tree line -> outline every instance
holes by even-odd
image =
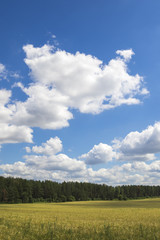
[[[160,197],[160,186],[133,185],[114,186],[109,186],[105,184],[98,184],[82,182],[61,182],[63,183],[53,182],[48,180],[44,181],[26,180],[27,179],[17,178],[7,177],[7,178],[0,176],[0,203],[22,203],[45,202],[56,202],[75,201],[98,200],[110,200],[117,199],[122,200],[142,198],[153,197]]]

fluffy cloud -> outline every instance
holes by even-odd
[[[74,171],[78,171],[80,172],[86,169],[86,166],[84,162],[79,160],[73,159],[62,153],[57,155],[56,154],[62,150],[62,144],[61,140],[57,137],[53,138],[50,138],[46,143],[42,143],[42,146],[34,146],[31,148],[27,147],[26,150],[29,153],[33,152],[35,155],[30,155],[28,155],[24,156],[26,166],[38,169],[50,171],[69,171],[67,172]],[[41,155],[37,155],[36,154],[40,154]]]
[[[48,179],[56,181],[85,181],[101,183],[106,183],[110,185],[127,184],[160,184],[159,176],[160,168],[160,160],[155,160],[155,153],[159,152],[158,146],[159,140],[158,136],[159,130],[159,123],[155,123],[152,127],[151,125],[141,132],[130,133],[121,141],[115,141],[113,146],[101,143],[93,147],[88,153],[84,154],[79,157],[81,160],[73,159],[62,153],[58,154],[57,153],[62,150],[62,141],[57,137],[51,138],[40,146],[35,146],[25,149],[29,152],[34,154],[24,156],[25,162],[16,162],[13,164],[4,164],[0,165],[0,168],[3,172],[5,177],[9,175],[19,177],[39,179]],[[99,170],[94,170],[91,168],[87,168],[87,164],[92,165],[90,164],[106,163],[114,159],[129,161],[131,161],[123,164],[121,162],[115,161],[112,167],[97,169]],[[147,164],[146,160],[153,160]],[[149,143],[154,148],[148,147]],[[151,142],[154,141],[154,144]]]
[[[28,155],[24,156],[26,162],[16,162],[12,164],[1,164],[0,169],[3,173],[4,176],[8,176],[21,177],[31,179],[39,179],[41,180],[48,179],[61,182],[65,180],[66,181],[84,181],[100,183],[107,183],[108,185],[129,184],[160,184],[159,176],[160,168],[160,160],[158,160],[148,163],[141,161],[135,161],[126,163],[121,165],[117,164],[109,168],[103,168],[96,170],[91,169],[93,168],[88,168],[85,162],[75,159],[73,159],[64,154],[56,154],[62,147],[61,142],[59,138],[55,137],[50,139],[45,143],[38,147],[34,149],[35,146],[29,149],[30,152],[34,152],[36,155]],[[113,158],[112,154],[114,155],[111,147],[105,144],[100,144],[94,146],[88,154],[82,154],[91,157],[91,154],[94,157],[98,156],[95,161],[100,162],[102,157],[104,161]],[[52,155],[48,152],[47,147],[51,144],[54,150],[54,154]],[[92,162],[88,164],[94,164],[94,161],[90,161]]]
[[[17,126],[12,124],[12,108],[10,109],[9,103],[11,95],[11,91],[5,90],[6,89],[1,89],[0,92],[0,144],[7,143],[11,143],[28,142],[32,142],[32,134],[33,130],[28,127],[24,126]]]
[[[68,120],[72,119],[73,117],[72,113],[68,110],[68,108],[66,104],[68,100],[57,92],[53,90],[55,89],[51,89],[46,86],[38,84],[32,84],[29,88],[25,88],[21,85],[23,84],[18,84],[24,92],[28,95],[28,99],[24,102],[17,101],[16,103],[15,110],[13,114],[12,122],[16,125],[25,125],[31,127],[39,127],[43,129],[60,129],[60,128],[69,126]]]
[[[94,146],[88,153],[84,154],[79,157],[80,159],[84,159],[87,164],[95,164],[106,163],[113,160],[113,157],[114,159],[116,157],[116,153],[113,151],[112,147],[106,144],[101,143],[97,145],[94,145]]]
[[[92,56],[77,52],[76,54],[72,54],[65,51],[58,50],[54,51],[52,46],[46,45],[40,48],[36,48],[31,45],[27,45],[23,48],[26,53],[26,57],[25,62],[31,70],[31,75],[34,81],[54,88],[59,94],[68,99],[67,103],[68,107],[79,109],[83,113],[89,113],[96,114],[101,112],[105,109],[113,108],[122,104],[136,104],[140,101],[134,97],[138,94],[141,94],[141,87],[143,79],[138,74],[134,76],[129,75],[125,61],[130,59],[133,54],[133,50],[120,50],[116,52],[125,58],[119,58],[113,59],[106,65],[100,60]]]
[[[160,122],[156,122],[153,126],[149,126],[144,130],[141,132],[136,131],[134,132],[130,132],[122,141],[115,139],[112,141],[113,145],[112,146],[102,143],[99,144],[94,146],[89,152],[80,156],[79,158],[85,160],[87,164],[94,165],[94,164],[105,163],[116,159],[118,161],[152,161],[156,159],[156,158],[155,154],[160,152]]]
[[[74,54],[54,48],[53,46],[47,45],[37,48],[32,45],[27,45],[23,47],[26,54],[25,62],[30,70],[30,75],[33,82],[27,86],[23,86],[21,82],[13,85],[19,87],[26,95],[26,101],[10,101],[11,97],[11,91],[3,89],[0,90],[0,104],[1,110],[0,114],[1,132],[5,136],[1,135],[1,143],[22,141],[31,142],[32,137],[30,128],[37,127],[44,129],[60,129],[69,126],[69,120],[73,119],[72,109],[76,109],[83,113],[98,114],[106,109],[114,108],[123,104],[136,104],[141,103],[137,95],[143,95],[149,93],[146,89],[142,87],[143,83],[143,78],[137,74],[134,76],[129,74],[127,64],[131,57],[134,53],[131,49],[127,50],[118,50],[117,53],[121,56],[111,60],[107,65],[95,57],[78,52]],[[3,74],[6,70],[4,65],[0,63],[0,74]],[[22,132],[21,137],[16,138],[16,134],[20,134]]]
[[[26,147],[26,150],[28,153],[33,152],[39,154],[49,155],[53,155],[61,151],[63,146],[62,147],[62,143],[61,140],[57,137],[53,138],[50,138],[46,143],[42,143],[42,146],[33,146],[32,149],[28,147]]]
[[[47,179],[60,182],[65,181],[82,181],[100,183],[104,183],[109,185],[130,184],[148,184],[152,185],[156,184],[160,184],[159,174],[160,170],[160,160],[153,162],[149,164],[142,162],[126,163],[120,166],[116,165],[111,168],[103,168],[96,170],[91,169],[93,168],[79,168],[79,170],[73,171],[67,168],[61,168],[58,170],[54,169],[41,169],[37,163],[37,167],[28,164],[23,162],[16,162],[13,164],[4,164],[0,165],[0,169],[4,172],[3,176],[10,176],[26,178],[31,179],[36,179],[45,180]]]
[[[127,49],[129,50],[117,50],[116,53],[123,57],[125,60],[125,61],[129,61],[132,57],[133,54],[134,56],[134,53],[132,49]]]
[[[126,62],[130,58],[133,53],[132,50],[118,51],[122,58],[113,59],[106,65],[100,60],[92,56],[77,52],[76,54],[67,53],[66,51],[56,50],[51,46],[45,45],[40,48],[36,48],[31,45],[27,45],[23,47],[26,54],[25,62],[31,70],[30,75],[34,82],[30,86],[25,87],[20,83],[17,84],[28,97],[25,102],[17,101],[15,104],[12,119],[13,124],[19,126],[24,125],[30,127],[39,127],[45,129],[59,129],[63,127],[69,126],[69,120],[73,118],[71,111],[71,109],[78,109],[80,112],[85,113],[98,114],[106,109],[110,109],[121,105],[122,104],[137,104],[141,101],[135,96],[148,93],[146,89],[142,88],[141,89],[143,80],[138,74],[133,76],[128,73]]]
[[[31,166],[38,169],[50,170],[51,171],[57,170],[66,171],[80,171],[84,170],[86,166],[85,165],[83,161],[79,161],[75,159],[69,158],[67,155],[63,154],[59,154],[57,155],[47,156],[29,155],[25,156],[27,166]]]
[[[4,164],[0,165],[0,168],[3,172],[4,170],[4,176],[6,177],[10,176],[19,177],[27,179],[36,179],[45,180],[47,179],[59,181],[63,181],[63,174],[61,177],[60,172],[56,173],[54,173],[50,171],[42,170],[29,167],[23,162],[16,162],[13,164]]]
[[[0,144],[9,143],[16,143],[25,142],[32,143],[32,134],[33,130],[25,126],[19,126],[3,124],[0,123]]]
[[[40,180],[48,179],[56,181],[62,181],[81,180],[86,179],[87,169],[86,165],[83,161],[71,158],[66,155],[61,153],[56,154],[62,150],[62,144],[61,140],[57,137],[51,138],[40,146],[33,146],[32,148],[26,147],[26,151],[33,154],[24,156],[25,162],[16,162],[12,164],[0,164],[0,170],[4,171],[4,176],[10,176],[21,177],[31,179],[42,179]]]
[[[142,155],[147,154],[151,154],[160,152],[160,122],[158,122],[153,125],[154,126],[149,126],[144,130],[141,132],[136,131],[134,132],[130,132],[123,140],[120,144],[120,151],[124,154],[129,154],[127,155],[136,154]]]
[[[67,155],[61,153],[56,155],[56,153],[62,150],[62,144],[61,140],[57,137],[53,138],[50,138],[47,142],[42,144],[42,146],[34,146],[31,148],[27,147],[26,150],[29,153],[34,152],[36,155],[28,155],[24,156],[25,162],[16,162],[13,164],[4,164],[0,165],[0,169],[3,171],[5,176],[13,175],[14,176],[19,177],[39,179],[49,179],[58,181],[84,179],[87,171],[86,164],[82,161],[68,157]]]
[[[66,181],[87,181],[87,172],[86,170],[82,171],[68,171],[67,169],[65,170],[48,170],[36,168],[35,167],[26,165],[24,162],[16,162],[13,164],[4,164],[0,165],[0,170],[1,170],[5,173],[2,175],[6,177],[10,176],[19,177],[27,179],[47,180],[48,179],[49,180],[61,182]]]

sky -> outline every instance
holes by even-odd
[[[127,184],[144,185],[160,185],[160,113],[159,109],[160,97],[160,0],[80,0],[33,0],[14,0],[0,0],[0,27],[1,31],[0,44],[0,175],[39,180],[50,180],[59,182],[68,181],[76,181],[98,183],[104,183],[108,185],[123,185]]]

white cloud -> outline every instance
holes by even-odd
[[[75,55],[58,49],[54,51],[54,47],[49,45],[45,45],[40,48],[36,48],[31,45],[27,45],[23,47],[26,54],[25,62],[31,70],[30,75],[34,81],[28,88],[22,86],[22,84],[16,84],[24,91],[29,98],[24,102],[17,101],[15,104],[15,111],[13,115],[13,123],[16,125],[25,125],[31,127],[39,127],[45,129],[58,129],[69,125],[68,121],[73,118],[71,111],[71,109],[78,109],[80,112],[85,113],[97,114],[107,109],[114,108],[123,104],[139,104],[140,100],[136,96],[141,94],[148,93],[147,90],[141,88],[143,80],[138,74],[134,76],[130,75],[127,70],[127,66],[125,60],[120,58],[113,59],[106,65],[100,60],[92,56],[77,52]],[[130,53],[124,51],[124,55],[131,56],[131,50],[126,50]],[[122,56],[123,51],[120,52]]]
[[[134,132],[130,132],[123,140],[120,145],[120,151],[124,154],[132,155],[133,154],[138,155],[151,154],[160,152],[160,122],[156,122],[152,127],[151,125],[141,132],[136,131]]]
[[[0,74],[4,73],[5,69],[5,66],[4,65],[0,63]]]
[[[87,170],[86,168],[86,164],[82,161],[75,159],[73,159],[64,154],[54,155],[58,152],[62,150],[62,144],[61,140],[57,137],[53,138],[50,138],[47,142],[42,144],[42,146],[35,146],[31,148],[26,147],[26,151],[29,153],[33,152],[36,153],[35,155],[29,155],[24,156],[25,162],[16,162],[13,164],[4,164],[0,165],[0,169],[3,171],[5,176],[9,176],[9,175],[17,177],[21,177],[31,179],[48,179],[58,181],[62,181],[67,180],[69,181],[74,179],[77,180],[84,179],[84,175],[85,175]],[[36,155],[37,154],[43,154],[44,155]]]
[[[4,105],[8,103],[10,99],[11,95],[11,91],[9,90],[4,89],[0,89],[0,102],[1,108],[3,104]]]
[[[113,145],[112,146],[102,143],[99,144],[94,146],[88,153],[83,154],[78,158],[85,160],[87,164],[95,164],[106,163],[113,160],[130,162],[141,161],[151,161],[156,160],[156,156],[155,154],[160,152],[160,122],[156,122],[153,126],[148,126],[146,129],[141,132],[136,131],[134,132],[130,132],[124,139],[120,140],[116,139],[116,138],[112,141]]]
[[[29,147],[26,147],[26,150],[28,153],[33,152],[39,154],[49,155],[53,155],[61,151],[62,151],[62,146],[63,148],[61,140],[57,137],[53,138],[50,138],[46,143],[42,143],[42,146],[33,146],[31,150]]]
[[[27,166],[31,166],[38,169],[50,170],[51,171],[57,170],[66,171],[80,171],[84,170],[86,166],[85,165],[83,161],[79,161],[75,159],[69,158],[67,155],[63,154],[60,154],[56,155],[48,156],[42,155],[44,156],[34,155],[26,155],[25,157]]]
[[[61,154],[56,154],[62,150],[62,144],[61,140],[57,137],[51,138],[40,146],[26,147],[26,151],[29,153],[33,152],[35,155],[24,155],[25,162],[16,162],[13,164],[4,164],[0,165],[0,169],[3,171],[5,176],[9,176],[9,175],[17,177],[21,177],[31,179],[48,179],[56,181],[64,181],[77,180],[84,179],[87,171],[86,164],[82,161],[68,157],[67,155],[60,153]],[[42,155],[36,155],[40,153]]]
[[[1,89],[0,92],[0,144],[7,143],[29,142],[32,142],[32,134],[33,130],[25,126],[18,126],[14,125],[11,123],[12,117],[12,111],[10,108],[9,104],[11,95],[11,91],[9,91],[5,89]]]
[[[8,176],[21,177],[31,179],[39,179],[41,180],[48,179],[61,182],[65,180],[66,181],[85,181],[99,183],[105,183],[109,185],[128,184],[160,184],[159,176],[160,168],[160,160],[153,161],[148,164],[142,161],[136,161],[136,158],[133,162],[129,162],[121,165],[114,165],[109,168],[101,168],[97,170],[93,170],[92,168],[88,168],[85,162],[75,159],[73,159],[66,155],[62,154],[55,155],[62,147],[60,139],[58,137],[49,139],[46,143],[44,143],[34,151],[34,147],[25,149],[29,152],[35,152],[35,155],[28,155],[24,156],[25,162],[16,162],[12,164],[1,164],[0,169],[3,173],[4,176]],[[105,144],[95,145],[89,153],[84,155],[88,164],[92,164],[99,163],[101,159],[105,162],[112,159],[114,154],[111,147]],[[50,155],[50,151],[46,150],[49,144],[53,145],[54,151],[53,155]],[[55,145],[59,147],[55,151]],[[43,154],[45,155],[37,155],[37,153]],[[88,161],[87,160],[88,155],[90,157]]]
[[[144,88],[142,88],[143,82],[143,78],[138,75],[133,76],[128,73],[126,59],[129,60],[133,54],[133,50],[121,50],[117,52],[124,58],[113,59],[107,64],[103,64],[103,62],[95,57],[78,52],[74,54],[66,52],[46,44],[36,49],[33,45],[27,45],[23,47],[26,54],[25,62],[30,69],[30,75],[33,81],[29,86],[23,86],[21,82],[13,85],[18,86],[26,95],[27,99],[24,101],[11,101],[11,91],[3,89],[0,90],[0,105],[1,109],[0,116],[0,121],[1,125],[5,130],[1,129],[0,131],[5,134],[1,136],[1,142],[16,142],[23,141],[31,142],[32,136],[32,132],[31,127],[39,127],[43,129],[60,129],[69,126],[69,120],[73,119],[72,109],[77,109],[82,113],[98,114],[106,109],[114,108],[123,104],[137,104],[141,101],[136,97],[149,92]],[[4,65],[0,63],[0,74],[6,71]],[[19,133],[22,131],[21,137],[16,137],[15,134]],[[27,134],[25,138],[23,134]],[[17,74],[15,77],[19,77]]]
[[[32,148],[26,147],[26,151],[29,153],[33,152],[35,155],[28,155],[24,156],[26,166],[31,167],[38,169],[50,171],[73,171],[78,171],[80,172],[86,169],[86,166],[84,162],[79,160],[73,159],[62,153],[58,154],[57,153],[61,152],[63,147],[62,142],[58,137],[54,137],[56,138],[51,138],[44,143],[43,142],[41,146],[33,146]],[[40,154],[41,155],[36,155],[38,154]]]
[[[113,158],[117,157],[116,156],[116,154],[113,150],[112,147],[106,144],[101,143],[97,145],[94,145],[94,146],[88,153],[84,154],[79,157],[80,159],[84,159],[87,165],[88,164],[95,164],[106,163],[113,160]]]
[[[25,125],[31,127],[39,127],[43,129],[58,129],[69,126],[68,120],[72,119],[73,117],[72,113],[68,110],[67,103],[66,105],[67,100],[66,98],[58,94],[54,89],[50,89],[46,86],[38,84],[34,84],[29,87],[30,88],[25,88],[20,84],[18,84],[25,93],[29,96],[27,100],[24,102],[17,101],[15,111],[13,115],[12,122],[16,125]]]
[[[160,160],[155,160],[155,152],[159,151],[158,145],[159,141],[158,135],[159,131],[159,123],[155,123],[153,126],[149,126],[148,128],[137,134],[129,133],[122,141],[114,140],[115,145],[111,146],[101,143],[95,146],[87,153],[80,156],[80,159],[84,159],[85,161],[73,159],[64,154],[56,154],[63,149],[61,141],[58,137],[51,138],[40,146],[34,146],[31,148],[27,147],[26,149],[29,153],[33,152],[36,155],[28,155],[24,156],[26,162],[16,162],[13,164],[1,164],[0,169],[4,172],[4,176],[9,176],[9,175],[18,177],[40,179],[48,179],[56,181],[85,181],[101,183],[107,183],[108,185],[129,184],[160,184],[159,174],[160,170]],[[113,160],[113,159],[131,161],[121,165],[115,161],[113,166],[109,168],[102,168],[94,171],[92,168],[87,168],[87,164],[92,165],[90,164],[106,163]],[[146,164],[145,160],[153,161]],[[154,141],[154,144],[151,142]]]
[[[32,166],[28,166],[23,162],[16,162],[13,164],[4,164],[0,165],[0,170],[1,170],[5,173],[2,175],[6,177],[10,176],[19,177],[27,179],[46,180],[48,179],[49,180],[61,182],[66,181],[82,181],[85,179],[86,171],[82,172],[83,171],[68,171],[70,172],[63,170],[65,171],[57,170],[47,170],[36,168]]]
[[[32,143],[32,134],[33,130],[25,126],[17,126],[13,125],[3,124],[0,123],[0,144],[9,143],[18,143],[25,142]]]
[[[134,56],[134,53],[132,49],[127,49],[129,50],[117,50],[116,53],[123,57],[126,61],[129,61],[132,57],[133,54]]]
[[[147,164],[143,162],[126,163],[120,166],[116,165],[110,168],[103,168],[96,170],[94,170],[91,168],[82,167],[82,165],[77,166],[77,168],[70,168],[70,166],[65,168],[65,164],[63,162],[63,166],[55,167],[54,166],[46,168],[41,166],[42,160],[38,159],[43,156],[38,156],[38,158],[36,161],[36,164],[30,164],[22,162],[16,162],[13,164],[4,164],[0,165],[0,169],[4,172],[4,176],[10,176],[21,177],[31,179],[38,179],[43,180],[47,179],[60,182],[65,181],[82,181],[100,183],[104,183],[109,185],[138,184],[147,184],[151,185],[156,184],[160,184],[159,174],[160,170],[160,160]],[[46,159],[44,157],[43,161],[47,163]],[[32,160],[35,162],[35,159]]]
[[[10,176],[19,177],[27,179],[35,179],[46,180],[48,179],[53,180],[57,180],[61,181],[63,179],[59,177],[61,176],[55,178],[54,176],[58,174],[55,174],[48,171],[42,170],[37,169],[26,166],[27,165],[23,162],[16,162],[13,164],[4,164],[0,165],[0,169],[4,171],[4,175],[2,175],[6,177]]]
[[[91,113],[93,114],[98,113],[106,109],[112,108],[124,104],[135,104],[139,103],[139,100],[135,98],[136,94],[141,94],[141,90],[142,78],[138,74],[134,76],[128,74],[127,70],[127,66],[124,60],[118,58],[112,59],[107,66],[100,60],[92,56],[77,52],[76,55],[59,50],[52,52],[53,46],[45,45],[40,48],[35,48],[31,45],[27,45],[23,48],[26,53],[27,57],[25,61],[28,66],[31,70],[31,75],[35,81],[42,84],[51,86],[63,96],[68,99],[68,106],[79,109],[82,113]],[[127,56],[132,55],[130,50],[119,51]]]
[[[6,69],[5,64],[4,66],[1,62],[0,65],[0,80],[5,79],[7,79],[8,71]]]

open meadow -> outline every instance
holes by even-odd
[[[65,239],[72,240],[94,239],[100,240],[107,239],[105,240],[120,239],[127,240],[131,239],[139,240],[143,239],[148,240],[160,239],[160,198],[155,198],[153,199],[120,201],[98,201],[78,202],[56,203],[45,203],[23,204],[0,204],[0,240],[49,240],[58,239],[60,240]]]

